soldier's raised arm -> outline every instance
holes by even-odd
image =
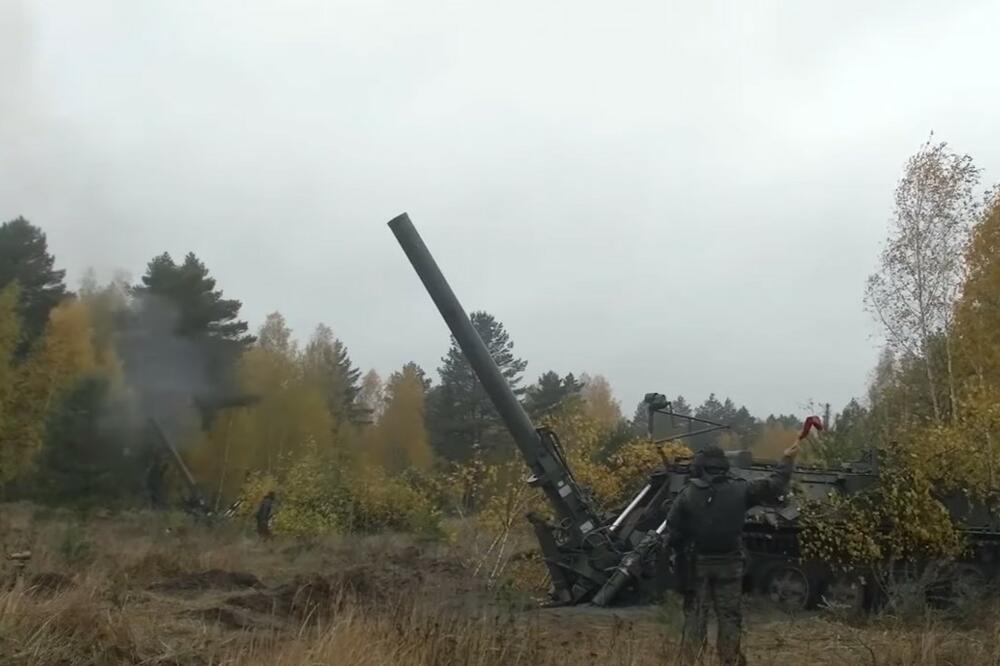
[[[785,450],[782,459],[777,468],[768,478],[756,480],[747,485],[747,509],[765,502],[775,500],[786,491],[790,481],[795,459],[798,453],[801,439],[797,438],[794,443]]]
[[[797,436],[794,442],[784,451],[784,455],[778,468],[769,478],[751,483],[747,487],[747,508],[755,506],[769,500],[774,500],[786,491],[790,480],[794,465],[794,461],[799,451],[801,442],[808,436],[811,430],[823,431],[824,427],[822,420],[817,416],[809,416],[804,420],[801,432]]]

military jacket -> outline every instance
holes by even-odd
[[[669,543],[675,547],[693,546],[694,551],[700,555],[723,555],[737,552],[740,548],[746,510],[765,502],[776,499],[786,491],[790,480],[793,464],[792,459],[786,456],[771,477],[750,482],[726,472],[692,479],[678,495],[672,504],[668,513]]]

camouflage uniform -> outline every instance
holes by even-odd
[[[746,663],[740,648],[742,625],[742,590],[743,564],[741,541],[746,510],[782,494],[787,487],[792,469],[792,458],[786,457],[776,472],[769,478],[749,483],[730,474],[728,461],[719,447],[707,447],[702,453],[703,473],[697,478],[692,478],[673,503],[668,514],[669,542],[678,552],[691,548],[694,558],[693,593],[685,601],[685,618],[682,648],[688,659],[700,656],[705,646],[709,605],[714,606],[718,627],[717,646],[721,663],[727,665],[738,665]]]
[[[275,501],[275,492],[268,492],[261,501],[255,516],[258,535],[263,539],[268,539],[272,536],[270,528],[270,522],[273,514]]]

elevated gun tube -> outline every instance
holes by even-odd
[[[148,419],[150,426],[160,443],[170,454],[176,466],[181,473],[190,492],[197,497],[201,497],[200,496],[197,484],[192,474],[185,464],[179,453],[168,439],[157,421],[152,417]]]
[[[596,513],[575,482],[568,468],[564,464],[553,440],[536,429],[514,394],[411,221],[407,214],[403,213],[390,221],[388,225],[405,253],[514,440],[534,477],[531,482],[541,487],[559,517],[570,521],[577,538],[581,539],[599,524]]]

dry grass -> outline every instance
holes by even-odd
[[[586,608],[528,609],[487,591],[464,564],[456,545],[420,543],[403,536],[333,539],[312,543],[279,540],[264,545],[231,525],[212,530],[181,517],[139,513],[82,519],[69,513],[41,511],[25,505],[5,505],[0,533],[5,551],[32,549],[30,564],[19,573],[6,561],[0,598],[0,662],[7,664],[267,664],[271,666],[310,664],[407,665],[477,664],[482,666],[603,663],[620,666],[673,663],[681,613],[674,603],[660,607],[609,611]],[[746,649],[752,664],[972,665],[1000,663],[1000,613],[993,607],[952,618],[933,613],[907,621],[886,616],[864,620],[819,613],[790,617],[754,603],[747,614]]]

